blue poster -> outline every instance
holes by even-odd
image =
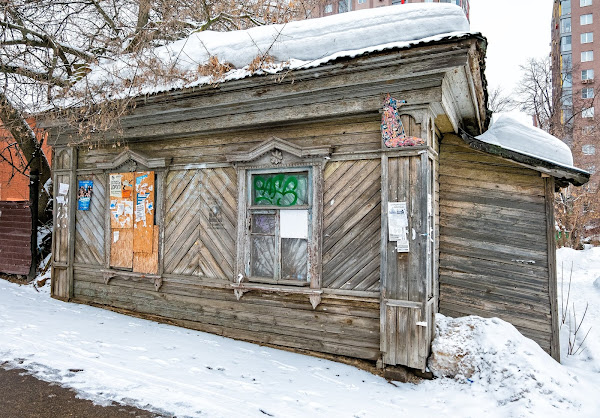
[[[78,185],[78,210],[85,210],[85,211],[89,210],[90,206],[91,197],[93,188],[93,180],[79,180]]]

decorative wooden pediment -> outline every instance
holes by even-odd
[[[265,162],[274,165],[278,165],[286,162],[285,154],[294,157],[296,161],[300,160],[323,159],[330,156],[332,150],[330,146],[314,147],[300,147],[290,142],[276,137],[272,137],[255,147],[247,151],[243,152],[232,153],[226,157],[228,162],[237,163],[248,163],[255,162],[260,159],[266,160]]]
[[[116,169],[130,163],[135,167],[139,165],[149,169],[165,167],[166,165],[166,158],[151,158],[147,157],[142,154],[126,149],[109,162],[97,163],[98,168],[107,170]]]

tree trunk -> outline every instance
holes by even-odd
[[[40,185],[38,197],[38,218],[41,223],[45,223],[51,217],[51,213],[47,207],[50,200],[50,196],[46,191],[44,186],[51,177],[51,171],[49,163],[34,132],[18,110],[12,104],[4,92],[0,90],[0,118],[5,128],[10,132],[21,151],[28,166],[27,171],[23,166],[21,173],[29,177],[29,172],[38,172]]]

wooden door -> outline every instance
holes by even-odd
[[[432,187],[432,164],[426,152],[404,157],[382,157],[382,273],[381,306],[381,349],[384,363],[390,365],[399,365],[424,370],[430,347],[434,302],[433,294],[432,243],[432,225],[433,213],[431,193]],[[398,242],[390,241],[389,232],[388,206],[390,202],[406,202],[408,226],[408,252],[397,252]]]

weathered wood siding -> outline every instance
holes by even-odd
[[[337,161],[328,164],[324,173],[324,210],[323,287],[335,289],[378,292],[380,280],[380,239],[381,217],[381,163],[379,158],[375,160]]]
[[[380,359],[379,296],[381,167],[379,155],[370,154],[356,160],[348,160],[350,152],[380,152],[380,115],[374,113],[358,117],[230,134],[222,134],[157,142],[131,142],[129,148],[146,156],[167,158],[169,168],[164,176],[164,183],[157,182],[157,190],[164,190],[164,215],[157,221],[164,234],[159,257],[163,260],[162,285],[157,293],[153,280],[128,274],[111,278],[108,285],[97,267],[90,240],[85,241],[87,247],[77,251],[77,263],[74,272],[73,296],[75,301],[101,304],[161,317],[183,326],[240,339],[374,360]],[[324,207],[325,238],[323,280],[321,302],[314,311],[307,295],[257,291],[246,292],[238,302],[229,283],[236,277],[235,267],[238,208],[238,181],[235,168],[225,161],[225,153],[253,147],[275,135],[300,146],[333,145],[335,150],[332,160],[323,168],[327,202]],[[88,170],[97,170],[96,164],[112,161],[120,151],[107,147],[80,151],[78,161],[81,180]],[[83,228],[85,214],[78,214],[77,229]],[[105,222],[104,217],[92,210],[98,223]],[[94,190],[92,201],[97,203],[101,196]]]
[[[98,175],[90,175],[78,176],[77,180],[93,180],[93,197],[90,201],[90,209],[87,211],[77,210],[75,216],[76,223],[75,234],[75,245],[74,262],[83,264],[103,266],[105,261],[105,228],[106,206],[106,176],[102,174]]]
[[[238,301],[229,287],[204,286],[201,280],[192,277],[164,278],[160,292],[156,292],[150,280],[130,280],[116,276],[107,286],[96,269],[75,268],[74,294],[75,301],[102,304],[166,318],[173,323],[195,329],[240,339],[374,360],[379,359],[379,301],[356,301],[324,296],[315,311],[305,296],[257,292],[248,292]]]
[[[236,198],[237,184],[236,171],[231,167],[224,168],[179,170],[169,172],[167,176],[166,193],[165,242],[164,272],[170,274],[203,276],[209,278],[230,281],[233,277],[236,241],[237,202]]]
[[[553,332],[551,290],[551,273],[548,262],[549,246],[547,235],[547,219],[545,179],[537,172],[468,148],[460,138],[447,134],[442,141],[440,155],[440,263],[439,267],[440,285],[440,312],[453,317],[473,314],[486,317],[496,316],[513,324],[526,336],[533,339],[550,353]]]

